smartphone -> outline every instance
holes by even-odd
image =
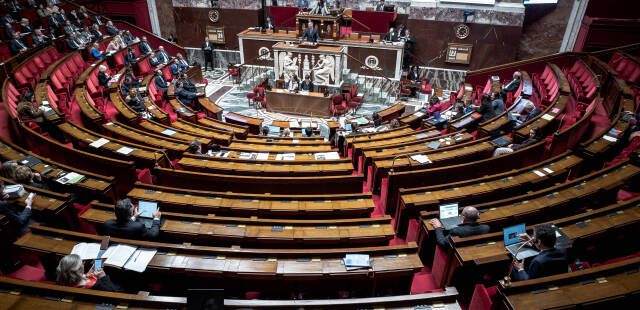
[[[25,200],[25,201],[28,200],[33,199],[31,198],[35,197],[36,194],[33,192],[31,192],[27,197]]]
[[[102,270],[102,259],[98,259],[94,260],[94,271],[98,271]]]

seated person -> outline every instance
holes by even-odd
[[[299,89],[299,81],[298,77],[294,74],[292,74],[290,78],[289,82],[286,83],[287,89],[290,92],[297,92]]]
[[[142,36],[141,40],[139,44],[139,49],[141,53],[146,55],[147,54],[151,53],[153,50],[146,36]]]
[[[45,45],[48,45],[50,41],[49,37],[43,34],[41,29],[35,29],[33,34],[32,35],[33,48],[34,47]]]
[[[269,132],[270,132],[270,128],[267,126],[262,126],[261,129],[261,134],[264,136],[268,136]]]
[[[115,36],[109,43],[105,52],[110,55],[116,52],[121,49],[120,48],[119,37],[117,36]]]
[[[171,65],[171,70],[174,75],[177,75],[185,71],[189,68],[189,64],[188,63],[179,52],[176,55],[176,62]]]
[[[73,33],[76,31],[76,27],[73,25],[72,24],[70,20],[66,20],[66,21],[63,28],[64,32],[64,33],[68,35]]]
[[[184,86],[185,89],[192,92],[197,92],[197,88],[193,82],[191,82],[186,73],[182,73],[178,79],[178,81],[182,82]]]
[[[498,156],[516,151],[523,148],[536,143],[536,142],[540,141],[539,128],[537,127],[532,127],[529,132],[529,137],[524,141],[518,144],[510,144],[505,147],[499,147],[494,150],[493,157]]]
[[[124,56],[125,66],[132,66],[137,62],[137,58],[131,47],[128,47],[127,50],[126,54]]]
[[[521,82],[521,72],[516,70],[513,74],[512,80],[508,83],[502,86],[501,91],[501,96],[506,99],[506,93],[508,92],[512,92],[516,91],[519,87]]]
[[[124,43],[128,45],[135,43],[135,42],[137,38],[132,35],[129,30],[126,30],[122,32],[122,38]]]
[[[478,220],[480,215],[479,211],[475,207],[467,206],[462,211],[460,215],[462,223],[450,230],[448,235],[444,235],[444,228],[441,222],[436,218],[429,220],[435,229],[437,243],[442,247],[446,247],[449,243],[451,237],[467,237],[489,233],[490,228],[488,225],[482,224],[478,224]]]
[[[541,113],[543,111],[534,106],[533,102],[529,101],[525,103],[524,110],[519,114],[510,114],[509,117],[511,121],[510,124],[513,127],[518,127],[532,119]]]
[[[489,94],[483,94],[480,107],[475,108],[482,116],[480,120],[480,122],[485,122],[489,120],[495,116],[495,114],[491,100]]]
[[[198,155],[206,155],[201,152],[202,149],[201,144],[199,141],[193,140],[195,141],[190,142],[189,146],[187,150],[188,153]]]
[[[84,46],[75,33],[73,33],[69,35],[68,34],[66,42],[68,47],[72,50],[79,50],[84,48]]]
[[[313,130],[311,128],[307,127],[305,129],[304,127],[304,132],[306,137],[310,137],[313,136]]]
[[[65,256],[60,260],[56,270],[57,275],[56,280],[58,284],[66,286],[114,292],[121,292],[122,288],[111,281],[108,275],[102,270],[94,270],[91,268],[88,273],[84,273],[84,265],[80,256],[76,254],[70,254]]]
[[[38,173],[34,173],[29,167],[25,166],[17,166],[15,172],[15,181],[18,183],[46,190],[48,190],[48,186],[42,182],[42,176]]]
[[[304,79],[300,85],[300,90],[307,91],[311,92],[314,91],[314,85],[312,81],[311,83],[310,76],[308,75],[306,75]]]
[[[113,237],[132,239],[154,239],[158,237],[160,230],[160,224],[161,212],[158,211],[153,214],[153,222],[151,228],[147,228],[141,223],[136,221],[136,217],[140,215],[138,207],[133,204],[130,199],[126,198],[117,201],[115,208],[115,213],[116,219],[107,220],[104,224],[105,231],[104,234]]]
[[[419,77],[418,70],[417,66],[412,66],[408,74],[407,79],[415,83],[419,80]]]
[[[164,77],[161,70],[156,70],[155,73],[154,80],[153,80],[155,85],[157,89],[166,92],[168,88],[168,84],[164,78]]]
[[[394,42],[398,41],[398,37],[396,32],[395,32],[393,27],[390,27],[388,33],[387,32],[383,38],[384,41],[393,42]]]
[[[149,62],[151,66],[156,67],[160,66],[162,63],[159,59],[155,52],[152,51],[149,56]]]
[[[33,197],[25,199],[25,208],[21,211],[17,211],[17,201],[9,201],[9,196],[4,194],[4,182],[0,181],[0,195],[2,195],[0,202],[0,213],[7,217],[8,220],[14,228],[19,237],[27,231],[29,227],[32,211]]]
[[[316,42],[319,40],[319,36],[318,29],[314,27],[313,22],[309,21],[306,28],[305,29],[301,38],[302,40],[310,42]]]
[[[532,240],[534,245],[541,252],[533,258],[526,268],[524,262],[515,260],[513,264],[513,270],[511,276],[512,281],[520,281],[544,277],[567,272],[569,261],[569,257],[565,249],[556,248],[556,229],[550,224],[540,224],[534,227],[533,239],[529,236],[525,236],[525,238]]]
[[[104,58],[104,54],[99,49],[99,44],[97,43],[93,43],[93,45],[90,51],[92,56],[97,60],[103,60]]]
[[[17,32],[13,31],[12,34],[11,39],[8,43],[9,49],[12,55],[16,55],[23,52],[27,51],[28,48],[26,43],[20,38],[20,36],[19,32]]]
[[[504,102],[500,94],[501,93],[496,92],[491,94],[492,105],[494,110],[495,115],[499,115],[503,113],[505,111],[505,107]]]
[[[184,84],[183,82],[179,81],[176,83],[175,94],[176,98],[181,102],[191,108],[195,110],[200,110],[199,103],[197,104],[194,103],[194,99],[198,98],[199,93],[189,91],[185,89]]]
[[[272,17],[267,16],[263,29],[265,30],[269,30],[273,31],[274,30],[274,26],[272,21],[271,18]]]
[[[144,105],[144,101],[137,88],[131,88],[128,95],[125,99],[125,100],[131,108],[137,112],[141,113],[146,111],[146,106]]]
[[[28,121],[32,121],[39,125],[44,124],[44,111],[35,107],[32,101],[25,95],[22,96],[21,100],[18,104],[16,110],[17,110],[19,119],[24,122]]]
[[[318,0],[316,3],[315,7],[310,11],[310,14],[321,15],[329,15],[330,13],[327,8],[325,4],[322,0]]]
[[[107,70],[107,67],[103,65],[100,65],[98,69],[99,69],[97,76],[99,84],[99,86],[103,86],[104,88],[108,88],[109,86],[109,82],[111,78]]]
[[[385,2],[384,0],[380,0],[378,4],[376,5],[375,10],[375,11],[380,12],[384,11]]]
[[[454,107],[454,111],[457,113],[450,119],[454,120],[462,117],[465,115],[464,110],[465,110],[464,103],[462,102],[457,102]]]
[[[103,35],[101,31],[100,30],[98,25],[95,24],[91,26],[91,28],[90,32],[93,37],[95,42],[100,41],[103,37]]]
[[[120,32],[120,31],[117,27],[113,25],[113,22],[109,20],[106,25],[106,30],[108,35],[114,36]]]
[[[171,59],[171,58],[167,52],[165,51],[163,46],[159,46],[157,54],[157,57],[160,62],[164,64],[168,63]]]
[[[432,96],[429,100],[429,102],[425,107],[430,115],[434,115],[437,111],[439,113],[441,112],[442,104],[437,96]]]

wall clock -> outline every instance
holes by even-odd
[[[219,21],[220,17],[220,14],[218,10],[210,10],[208,14],[208,16],[211,22],[215,23]]]
[[[470,33],[470,29],[467,25],[463,24],[459,24],[454,29],[456,37],[459,39],[464,39],[468,37]]]

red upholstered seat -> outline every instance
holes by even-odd
[[[137,175],[137,180],[145,184],[153,184],[153,181],[152,176],[149,169],[147,168],[140,170]]]
[[[333,116],[335,116],[343,114],[347,111],[347,105],[345,101],[343,100],[343,96],[341,95],[334,95],[332,99],[332,103],[330,109],[330,110]]]
[[[495,296],[496,287],[493,287],[489,290],[481,284],[476,284],[469,306],[468,310],[491,310],[493,307],[493,303],[492,298],[494,294]]]

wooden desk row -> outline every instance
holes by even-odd
[[[243,141],[234,140],[229,146],[229,148],[237,151],[254,152],[271,152],[294,153],[328,152],[332,150],[330,145],[325,143],[312,145],[292,143],[290,144],[264,143],[245,142]]]
[[[338,194],[298,195],[290,194],[248,194],[225,192],[202,191],[136,183],[136,187],[126,195],[135,200],[156,201],[163,211],[178,212],[197,214],[224,214],[232,216],[255,216],[267,218],[282,218],[287,217],[311,219],[312,218],[329,218],[337,220],[341,218],[368,217],[373,210],[374,206],[370,193]]]
[[[544,188],[565,180],[571,171],[582,163],[582,158],[574,155],[565,154],[534,165],[503,173],[460,182],[448,183],[440,185],[406,189],[402,187],[399,191],[400,199],[397,206],[391,206],[386,209],[395,212],[395,228],[398,236],[405,236],[409,220],[416,217],[420,211],[437,211],[439,204],[452,203],[457,203],[462,207],[469,205],[516,196],[535,190]]]
[[[203,126],[215,129],[233,132],[235,138],[242,139],[247,137],[248,131],[248,127],[244,126],[236,125],[224,122],[220,120],[207,117],[202,118],[198,118],[197,123]]]
[[[436,130],[425,130],[417,132],[412,132],[394,137],[381,140],[354,142],[351,147],[351,156],[356,167],[365,151],[378,150],[382,151],[386,148],[392,148],[396,146],[402,146],[416,144],[422,142],[431,140],[436,137],[440,136],[440,131]]]
[[[111,244],[125,244],[158,250],[144,272],[144,280],[149,281],[159,279],[169,287],[175,284],[177,290],[184,292],[184,287],[198,287],[207,282],[210,288],[212,279],[224,280],[218,283],[223,287],[231,291],[238,285],[246,289],[260,288],[284,292],[288,292],[287,284],[296,283],[299,289],[306,291],[305,286],[316,288],[321,284],[327,290],[333,290],[347,286],[355,290],[371,289],[368,294],[394,289],[396,293],[408,293],[413,274],[423,267],[416,252],[417,248],[415,242],[404,245],[371,247],[299,250],[293,249],[245,249],[236,247],[230,248],[139,241],[127,239],[111,238]],[[100,236],[92,235],[45,227],[33,224],[30,232],[13,244],[19,248],[33,252],[43,260],[45,266],[56,266],[58,257],[69,254],[74,245],[79,242],[99,242]],[[371,270],[347,271],[341,259],[348,253],[365,253],[370,255],[372,266]],[[171,283],[167,283],[166,276],[171,276]],[[114,270],[106,266],[108,274]],[[279,286],[274,286],[273,281],[279,281]]]
[[[531,280],[512,283],[510,287],[499,287],[498,294],[501,300],[501,306],[505,309],[530,309],[534,308],[555,309],[565,308],[630,309],[637,305],[637,297],[640,290],[640,258],[636,257],[583,270]]]
[[[140,144],[159,149],[163,149],[167,151],[170,157],[174,158],[182,155],[189,147],[189,143],[185,141],[163,136],[148,133],[144,131],[130,127],[121,123],[115,122],[110,122],[102,125],[102,127],[106,132],[113,136]]]
[[[395,128],[386,130],[372,133],[360,133],[352,134],[344,136],[340,136],[339,142],[338,144],[343,152],[347,154],[348,150],[352,147],[353,143],[360,142],[379,140],[383,140],[388,138],[392,138],[398,136],[414,133],[414,130],[407,126],[402,126]]]
[[[27,151],[0,138],[0,157],[4,160],[14,160],[19,162],[28,156],[32,156],[38,159],[42,162],[31,167],[32,170],[41,174],[43,178],[54,184],[63,175],[72,172],[78,173],[87,176],[83,181],[73,184],[68,183],[59,185],[65,192],[74,193],[84,196],[90,195],[95,197],[96,196],[115,198],[114,188],[116,181],[113,176],[105,176],[74,168]]]
[[[388,172],[386,191],[383,187],[381,193],[382,197],[387,197],[383,201],[386,208],[392,208],[396,205],[399,198],[398,194],[399,188],[409,188],[441,184],[443,179],[449,182],[455,182],[483,177],[483,176],[501,173],[539,162],[543,153],[545,142],[542,141],[508,154],[496,157],[489,157],[481,160],[471,161],[439,167],[433,168],[426,166],[424,168],[406,171]]]
[[[250,134],[259,134],[262,126],[262,119],[250,117],[236,113],[232,112],[228,112],[224,114],[224,118],[227,123],[244,126],[248,128]]]
[[[146,309],[187,309],[187,297],[152,295],[142,292],[138,294],[118,293],[87,289],[70,287],[47,283],[21,280],[2,276],[0,280],[0,298],[8,309],[32,309],[91,310],[103,307]],[[224,300],[225,309],[264,309],[268,308],[287,309],[297,309],[301,307],[343,309],[366,306],[373,308],[382,308],[392,310],[396,310],[426,306],[447,310],[457,310],[461,309],[456,300],[458,294],[456,288],[448,287],[442,292],[382,297],[339,299],[295,300],[256,300],[228,299]]]
[[[263,161],[221,158],[195,155],[184,157],[177,163],[186,170],[223,174],[257,176],[299,176],[332,175],[350,175],[353,171],[353,167],[348,159],[342,160],[337,160],[309,162],[285,161],[277,161],[271,160]]]
[[[384,245],[395,236],[390,224],[391,218],[387,217],[374,219],[363,218],[351,220],[290,220],[282,219],[232,218],[217,216],[200,216],[171,212],[163,212],[161,230],[162,240],[172,240],[178,242],[209,243],[246,246],[261,247],[269,246],[306,248],[314,246],[329,247],[377,245]],[[91,208],[81,215],[81,218],[93,224],[101,229],[105,221],[115,218],[113,205],[108,205],[93,203]]]
[[[308,177],[262,177],[258,178],[247,176],[237,176],[187,171],[159,168],[152,170],[157,178],[158,184],[166,186],[175,186],[181,188],[190,188],[204,190],[227,191],[246,193],[300,194],[348,193],[362,193],[363,175],[324,176]]]

